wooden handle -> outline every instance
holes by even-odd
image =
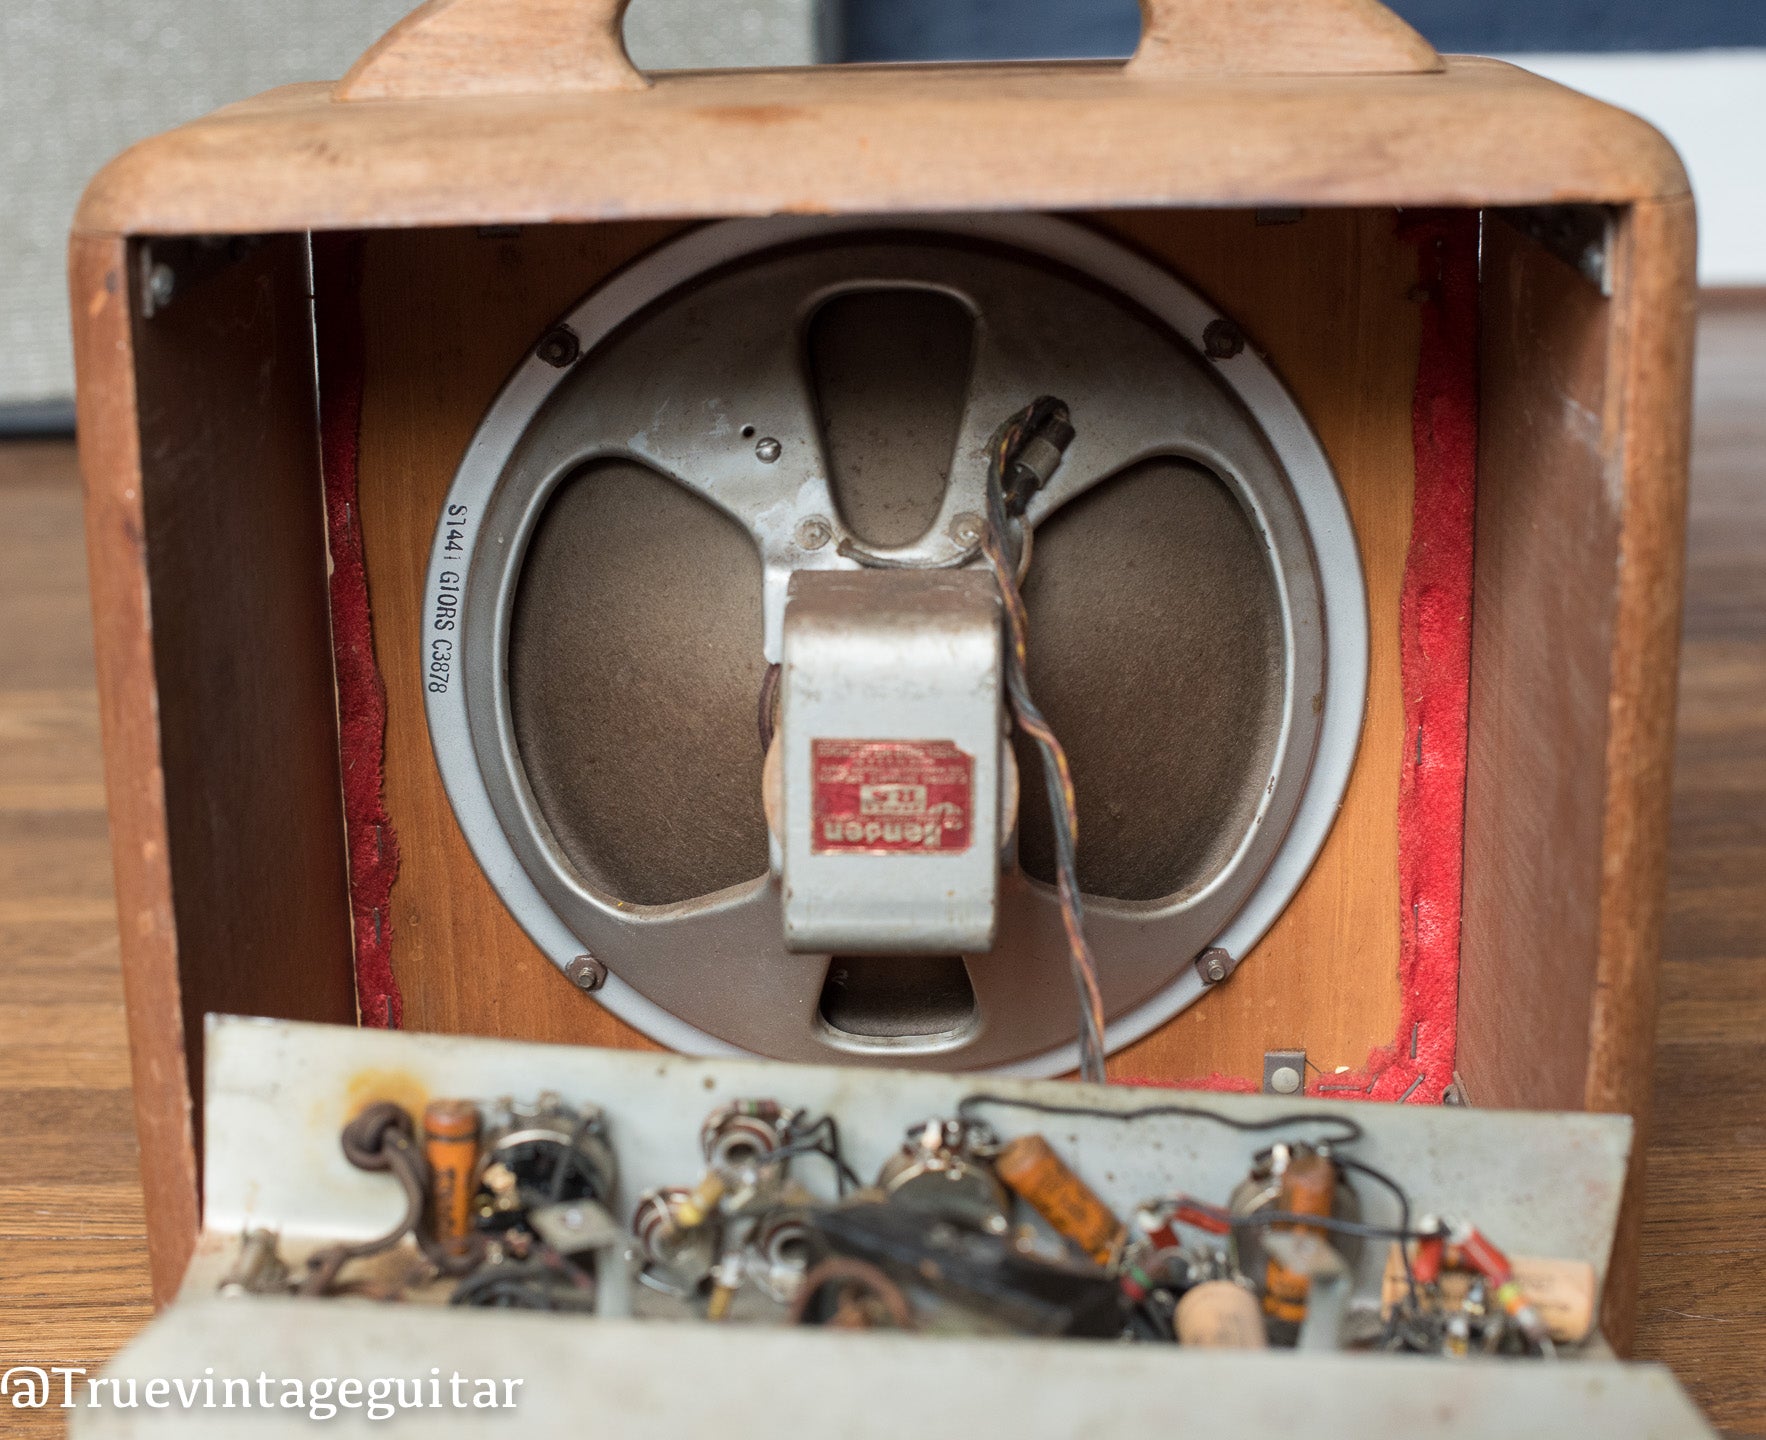
[[[333,99],[353,100],[637,90],[648,84],[625,51],[622,22],[630,0],[428,0],[374,43],[335,87]]]
[[[1428,73],[1442,70],[1441,58],[1423,37],[1377,0],[1140,0],[1143,30],[1139,47],[1126,68],[1129,75],[1154,78],[1216,74],[1346,75]]]
[[[648,83],[625,51],[622,24],[629,0],[428,0],[372,46],[337,85],[333,97],[345,100],[636,90]],[[1442,69],[1440,57],[1420,35],[1376,0],[1141,0],[1142,40],[1125,73],[1148,79],[1215,74],[1336,74],[1425,73]]]

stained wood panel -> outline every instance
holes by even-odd
[[[1685,195],[1689,184],[1674,149],[1642,120],[1495,60],[1452,56],[1441,74],[1319,77],[1289,75],[1145,77],[1112,63],[947,66],[811,67],[793,71],[684,73],[659,77],[645,91],[499,96],[366,104],[336,103],[327,84],[288,86],[147,142],[118,157],[88,188],[75,222],[82,230],[179,234],[668,217],[1169,205],[1519,205]]]
[[[1618,438],[1618,418],[1608,413],[1610,302],[1567,265],[1502,221],[1486,224],[1480,451],[1461,990],[1461,1072],[1476,1104],[1577,1109],[1582,1103],[1588,1059],[1598,923],[1608,686],[1620,516],[1606,476]]]
[[[1260,1079],[1266,1049],[1303,1049],[1322,1073],[1363,1066],[1373,1048],[1392,1043],[1398,1021],[1399,902],[1396,823],[1403,726],[1399,673],[1399,596],[1410,539],[1414,473],[1410,415],[1420,329],[1412,288],[1417,279],[1414,251],[1399,236],[1394,211],[1311,211],[1297,224],[1260,224],[1246,212],[1175,216],[1115,215],[1108,225],[1189,280],[1242,326],[1294,395],[1331,459],[1355,524],[1368,591],[1370,622],[1370,691],[1360,747],[1343,806],[1320,858],[1292,903],[1224,987],[1112,1061],[1115,1075],[1190,1078],[1219,1074]]]
[[[377,656],[387,688],[386,798],[403,854],[391,902],[394,974],[401,988],[407,1029],[646,1048],[650,1042],[575,989],[534,946],[493,893],[459,831],[429,750],[419,652],[422,586],[436,520],[456,466],[490,401],[528,347],[585,290],[676,228],[648,224],[589,228],[538,227],[513,234],[460,230],[375,234],[365,237],[361,312],[366,352],[358,486]],[[351,323],[344,297],[322,297],[323,323]]]
[[[137,244],[76,239],[72,260],[87,519],[117,890],[130,1006],[133,1070],[148,1189],[155,1196],[154,1262],[159,1297],[170,1297],[197,1229],[203,1016],[212,1010],[349,1023],[354,1015],[322,523],[320,519],[312,346],[304,237],[274,237],[198,284],[190,273],[173,304],[147,320],[131,278],[142,270]]]

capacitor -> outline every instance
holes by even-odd
[[[427,1216],[431,1236],[448,1247],[463,1245],[472,1228],[472,1212],[482,1119],[476,1106],[465,1100],[437,1099],[426,1105],[423,1120],[425,1153],[430,1177]]]
[[[1016,1137],[1001,1149],[994,1163],[999,1178],[1015,1193],[1025,1200],[1051,1227],[1100,1264],[1108,1264],[1127,1232],[1113,1212],[1060,1158],[1041,1135]]]
[[[1338,1179],[1337,1166],[1327,1157],[1309,1149],[1296,1148],[1282,1173],[1276,1208],[1283,1213],[1330,1218]],[[1277,1331],[1277,1338],[1284,1338],[1289,1331],[1295,1332],[1304,1319],[1310,1282],[1306,1276],[1291,1270],[1271,1255],[1266,1264],[1263,1308],[1266,1314],[1283,1329]]]
[[[1487,1281],[1492,1288],[1493,1297],[1520,1329],[1537,1347],[1549,1353],[1553,1342],[1546,1322],[1519,1285],[1512,1265],[1507,1256],[1474,1227],[1463,1223],[1451,1228],[1449,1234],[1448,1264],[1473,1270]]]
[[[1175,1331],[1180,1344],[1206,1348],[1251,1349],[1267,1348],[1268,1342],[1264,1319],[1255,1295],[1242,1285],[1230,1280],[1219,1279],[1206,1281],[1186,1291],[1178,1303],[1175,1319]]]

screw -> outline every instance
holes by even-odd
[[[176,287],[176,276],[170,265],[162,262],[153,265],[149,271],[147,282],[148,297],[153,308],[162,308],[169,304],[174,295]]]
[[[1196,962],[1199,974],[1205,984],[1212,985],[1223,982],[1230,973],[1231,957],[1222,948],[1214,947],[1203,952]]]
[[[762,463],[771,464],[778,460],[782,452],[782,444],[774,437],[765,437],[758,441],[755,447],[755,454]]]
[[[1291,1066],[1279,1066],[1270,1075],[1270,1088],[1278,1094],[1289,1095],[1295,1094],[1301,1087],[1301,1077],[1298,1071]]]
[[[579,358],[581,351],[579,339],[569,327],[560,325],[546,334],[536,347],[535,354],[545,363],[559,369],[568,367]]]
[[[808,551],[818,550],[828,544],[833,537],[832,527],[827,519],[818,515],[812,515],[802,520],[796,528],[795,537],[799,548]]]
[[[950,537],[960,545],[969,546],[979,544],[984,535],[985,524],[982,517],[972,512],[962,512],[953,517],[949,529]]]
[[[1217,318],[1207,325],[1203,334],[1204,350],[1209,357],[1218,360],[1231,358],[1242,352],[1246,341],[1235,323],[1223,318]]]
[[[592,993],[599,990],[604,985],[608,975],[607,966],[591,955],[583,954],[569,962],[565,969],[566,976],[585,993]]]

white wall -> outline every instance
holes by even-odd
[[[64,274],[66,239],[73,208],[86,182],[107,160],[133,142],[219,106],[283,83],[334,78],[418,0],[0,0],[0,407],[67,399],[73,389]],[[818,57],[818,0],[635,0],[627,25],[628,42],[637,63],[649,67],[808,62]]]
[[[1651,122],[1675,144],[1690,174],[1699,210],[1701,283],[1708,286],[1766,286],[1766,49],[1655,54],[1519,55],[1504,58],[1632,112]]]

